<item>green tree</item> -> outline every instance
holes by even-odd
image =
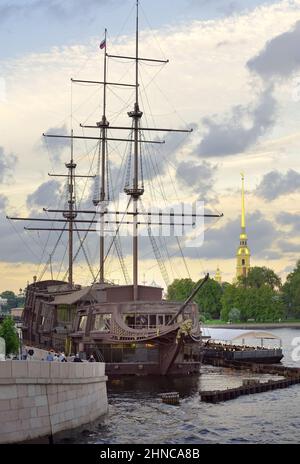
[[[285,283],[283,286],[283,299],[285,303],[286,309],[286,313],[290,316],[299,318],[300,314],[300,260],[296,263],[296,268],[288,275]]]
[[[195,297],[195,301],[198,305],[200,314],[202,318],[211,319],[215,319],[220,317],[220,312],[222,307],[221,302],[221,298],[223,291],[222,286],[213,279],[208,279],[208,280],[199,291]],[[172,284],[168,288],[168,299],[175,301],[185,301],[190,295],[197,284],[190,279],[175,279]]]
[[[15,307],[17,307],[18,303],[17,297],[16,296],[14,292],[10,291],[5,291],[0,294],[0,295],[2,298],[7,300],[7,304],[3,306],[4,313],[5,312],[9,312],[9,310]]]
[[[234,308],[238,308],[240,311],[240,317],[241,321],[247,321],[249,318],[259,322],[276,321],[284,316],[284,305],[280,294],[268,286],[264,285],[259,288],[244,287],[237,285],[231,285],[226,288],[221,299],[222,307],[221,316],[222,320],[229,321],[229,317],[230,311]]]
[[[239,322],[241,317],[241,315],[240,310],[236,308],[232,308],[229,312],[228,318],[230,322]]]
[[[238,280],[238,284],[246,287],[255,288],[260,288],[263,286],[267,286],[274,290],[276,289],[280,291],[282,284],[280,277],[271,269],[264,266],[262,267],[257,267],[257,266],[250,269],[248,273],[247,277],[241,276]]]
[[[184,279],[175,279],[172,284],[168,286],[167,298],[168,300],[179,301],[185,301],[189,296],[192,292],[192,291],[195,286],[195,282],[188,278]]]
[[[19,348],[19,339],[13,319],[9,316],[5,317],[1,325],[0,326],[0,337],[4,338],[6,345],[6,354],[8,355],[17,353]]]
[[[199,291],[195,297],[195,301],[198,305],[200,314],[204,315],[206,319],[219,319],[222,307],[221,303],[221,299],[223,292],[222,286],[217,282],[213,279],[208,279],[208,280]]]

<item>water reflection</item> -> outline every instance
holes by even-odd
[[[300,386],[296,385],[287,389],[240,397],[234,400],[214,405],[200,402],[199,390],[240,385],[244,378],[251,377],[251,373],[212,368],[203,365],[200,376],[179,378],[149,377],[128,377],[108,383],[109,413],[106,418],[92,427],[88,425],[83,432],[66,438],[62,443],[90,443],[121,444],[125,443],[162,444],[178,443],[183,444],[219,443],[298,443],[300,439]],[[291,355],[293,348],[291,344],[293,338],[300,335],[300,330],[292,329],[276,329],[271,331],[282,337],[285,356],[282,363],[300,367],[300,362],[293,361]],[[179,406],[168,405],[161,402],[159,394],[167,391],[179,391],[181,399]]]
[[[109,397],[113,397],[121,395],[130,396],[132,395],[136,398],[150,398],[157,397],[161,393],[174,391],[179,392],[181,398],[192,396],[199,392],[199,375],[195,376],[190,376],[175,378],[171,377],[151,376],[153,377],[144,376],[146,377],[125,376],[120,379],[116,379],[108,381],[107,388]]]

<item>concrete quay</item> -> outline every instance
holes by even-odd
[[[105,363],[67,363],[40,361],[0,361],[0,443],[13,443],[40,438],[47,436],[51,437],[57,433],[73,429],[94,421],[107,413],[108,407],[106,385],[107,378],[104,373]]]

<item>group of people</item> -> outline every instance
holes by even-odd
[[[64,353],[63,352],[59,352],[57,353],[52,350],[50,351],[49,351],[45,359],[47,361],[54,361],[67,362],[67,359]]]
[[[61,352],[55,353],[54,350],[50,350],[47,355],[45,359],[47,361],[53,362],[52,361],[66,362],[68,361],[66,357],[64,352]],[[78,352],[74,357],[73,356],[72,362],[83,362],[83,361],[80,357]],[[88,360],[88,362],[95,362],[95,358],[94,358],[93,354],[91,354]]]

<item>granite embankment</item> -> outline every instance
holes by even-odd
[[[108,408],[106,384],[107,379],[104,372],[105,365],[101,363],[65,363],[30,360],[32,361],[6,361],[0,362],[0,443],[11,443],[24,441],[46,436],[52,436],[56,433],[76,428],[94,421],[106,413]]]

